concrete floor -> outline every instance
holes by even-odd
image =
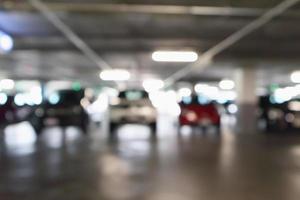
[[[74,128],[69,128],[64,132],[57,128],[47,129],[40,138],[35,138],[34,134],[28,124],[25,123],[6,128],[0,139],[0,200],[117,200],[121,199],[140,200],[270,200],[298,200],[300,195],[300,136],[292,135],[285,136],[273,135],[236,135],[225,130],[221,138],[212,133],[204,134],[184,129],[179,135],[172,126],[160,128],[157,139],[150,138],[148,128],[129,126],[120,129],[118,140],[108,141],[102,130],[94,128],[90,135],[84,136]]]

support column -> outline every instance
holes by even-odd
[[[41,90],[42,100],[44,101],[46,98],[46,87],[47,81],[43,80],[41,80],[40,83]]]
[[[258,98],[256,94],[256,68],[254,67],[244,67],[238,71],[236,79],[237,93],[237,102],[239,110],[237,115],[237,119],[236,130],[239,133],[256,133],[258,129],[257,128],[257,114]]]

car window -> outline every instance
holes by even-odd
[[[210,102],[212,101],[207,98],[203,96],[190,96],[186,97],[183,97],[181,102],[180,103],[180,104],[185,105],[206,105],[212,103]]]
[[[67,105],[74,104],[79,104],[82,98],[83,98],[83,94],[82,92],[74,91],[63,90],[54,93],[50,95],[48,100],[50,104],[69,104]]]
[[[134,90],[130,90],[132,91],[124,91],[119,94],[119,98],[124,99],[131,101],[139,100],[143,99],[148,98],[148,93],[144,91]]]

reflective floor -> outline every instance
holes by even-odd
[[[282,136],[276,135],[261,135],[257,133],[250,135],[236,135],[225,128],[221,137],[215,135],[213,130],[206,134],[185,128],[179,134],[171,122],[167,122],[161,125],[156,139],[151,136],[147,127],[137,126],[125,126],[119,130],[117,139],[109,140],[104,129],[93,126],[89,135],[83,135],[75,128],[69,128],[64,131],[58,128],[49,128],[37,139],[29,124],[23,123],[8,127],[2,132],[0,142],[0,200],[7,200],[101,200],[116,200],[121,199],[144,200],[225,200],[298,200],[300,195],[300,137],[295,135]]]

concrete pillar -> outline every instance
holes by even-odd
[[[43,99],[43,102],[46,98],[46,87],[47,81],[43,80],[41,80],[40,83],[41,90],[41,94]]]
[[[237,120],[236,129],[238,133],[256,133],[257,131],[257,114],[258,98],[256,95],[256,68],[254,67],[244,67],[237,72],[236,80],[237,94],[237,102],[239,110],[237,116]]]

